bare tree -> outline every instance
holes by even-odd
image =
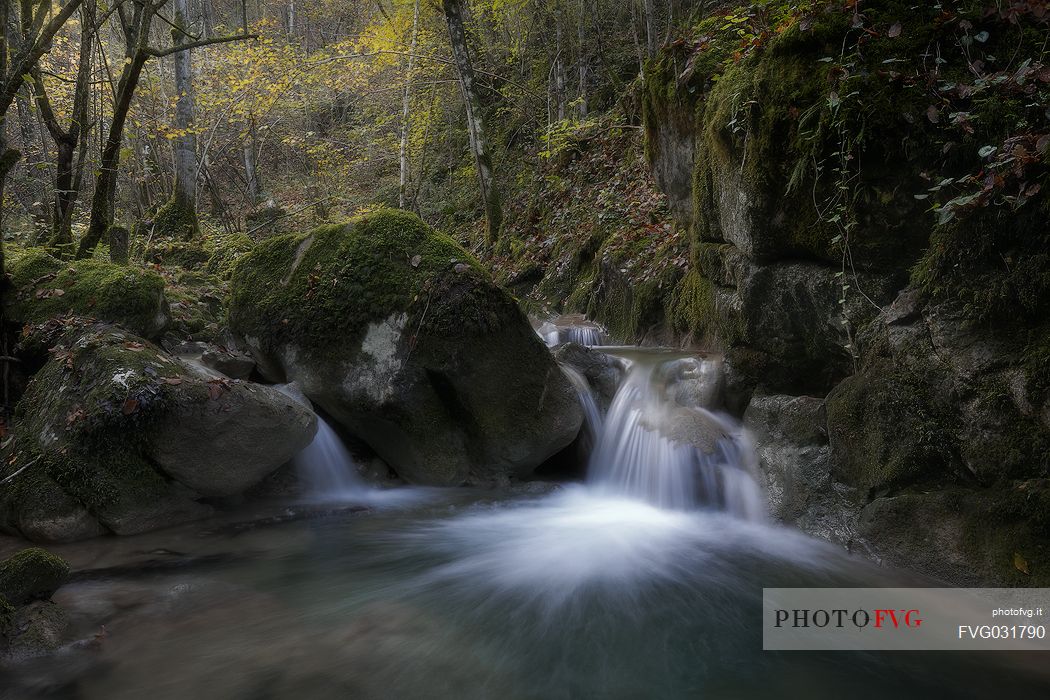
[[[461,0],[443,0],[443,7],[449,31],[451,48],[459,74],[465,107],[470,147],[475,160],[481,196],[486,218],[487,235],[490,242],[497,239],[502,221],[502,212],[500,196],[494,182],[492,163],[486,139],[486,129],[465,33]]]
[[[255,37],[248,35],[226,36],[179,43],[168,49],[156,49],[149,46],[149,33],[154,19],[168,0],[142,0],[134,3],[130,11],[122,4],[116,6],[116,13],[124,39],[125,60],[115,89],[113,115],[103,149],[94,191],[89,227],[78,248],[77,258],[88,257],[114,222],[114,202],[125,126],[135,92],[147,60],[154,57],[164,57],[199,47]]]
[[[399,183],[399,208],[404,209],[406,205],[406,197],[409,171],[408,144],[410,125],[410,107],[411,87],[417,42],[419,14],[419,0],[415,0],[413,12],[413,18],[409,51],[405,75],[405,83],[402,101],[402,114],[399,153],[400,174]]]

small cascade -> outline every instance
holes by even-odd
[[[356,463],[331,425],[317,414],[317,432],[312,442],[297,455],[294,461],[300,476],[309,489],[308,494],[311,498],[322,500],[345,500],[366,497],[374,491],[359,474]],[[312,405],[295,383],[275,386],[281,392],[312,409]]]
[[[738,424],[701,403],[716,395],[716,388],[705,383],[720,381],[720,374],[702,366],[686,372],[681,371],[684,357],[635,349],[623,351],[630,366],[600,427],[588,468],[588,481],[596,488],[608,492],[643,499],[663,508],[686,509],[707,506],[724,510],[744,519],[761,519],[765,512],[765,502],[755,477],[757,466],[752,447]],[[693,382],[688,391],[684,391],[683,381]]]
[[[541,323],[535,330],[550,348],[570,342],[589,347],[604,345],[608,342],[609,336],[604,328],[580,315],[566,315]]]
[[[562,369],[576,390],[584,415],[584,425],[590,446],[594,445],[602,431],[603,417],[592,390],[585,377],[578,370],[563,364]]]
[[[370,488],[360,476],[355,462],[335,431],[321,416],[317,416],[318,426],[317,432],[312,442],[296,456],[295,462],[302,478],[309,488],[310,494],[319,498],[340,500],[367,492]]]

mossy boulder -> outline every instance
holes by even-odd
[[[133,534],[205,516],[212,511],[200,498],[241,494],[288,460],[311,440],[317,425],[311,412],[272,388],[219,378],[173,358],[146,341],[112,325],[69,319],[37,327],[21,341],[21,353],[30,362],[46,357],[15,409],[14,440],[5,454],[3,476],[12,478],[0,496],[0,527],[38,541],[70,541],[106,533]]]
[[[22,550],[0,563],[0,595],[13,605],[21,605],[36,599],[47,599],[67,580],[70,570],[69,564],[61,558],[42,549],[34,547]]]
[[[195,241],[186,241],[174,239],[154,241],[144,252],[143,256],[146,261],[168,267],[178,267],[190,270],[202,269],[212,256],[212,252]]]
[[[235,262],[252,250],[255,244],[253,240],[244,234],[232,234],[218,237],[213,242],[214,250],[205,267],[205,271],[224,280],[229,279]]]
[[[378,453],[403,478],[417,483],[446,484],[493,480],[526,474],[575,439],[583,418],[575,393],[518,307],[465,250],[409,213],[383,210],[301,235],[285,235],[263,242],[235,265],[231,281],[230,327],[250,349],[265,376],[298,382],[307,396]]]
[[[96,259],[61,261],[43,249],[29,249],[12,263],[9,270],[14,291],[6,296],[8,318],[19,323],[35,323],[59,316],[76,315],[114,322],[143,337],[156,339],[170,324],[170,311],[164,292],[164,279],[155,272],[132,266],[119,265]]]
[[[173,198],[158,209],[152,218],[151,227],[152,233],[155,238],[167,238],[184,241],[189,241],[196,237],[199,226],[196,214],[191,208],[181,202],[177,198]]]

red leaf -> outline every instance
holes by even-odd
[[[127,416],[133,414],[138,409],[139,403],[138,399],[132,398],[127,398],[123,404],[121,411],[123,415]]]

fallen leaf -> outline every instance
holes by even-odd
[[[133,341],[128,341],[124,343],[124,347],[129,350],[133,351],[138,352],[143,350],[145,346],[141,343]]]
[[[1019,571],[1029,576],[1030,574],[1028,563],[1020,553],[1015,552],[1013,558],[1014,567]]]
[[[421,255],[417,254],[412,257],[410,261],[410,265],[414,268],[418,268],[422,260]]]
[[[891,38],[895,38],[901,34],[902,26],[900,22],[896,22],[888,29],[887,36]]]
[[[181,377],[175,376],[177,377],[169,377],[163,378],[164,382],[169,385],[179,385],[183,381]]]
[[[935,106],[931,105],[928,108],[926,112],[926,116],[931,123],[935,124],[939,123],[939,112]]]
[[[125,400],[121,409],[122,414],[126,416],[130,415],[138,409],[139,402],[136,398],[129,398]]]

